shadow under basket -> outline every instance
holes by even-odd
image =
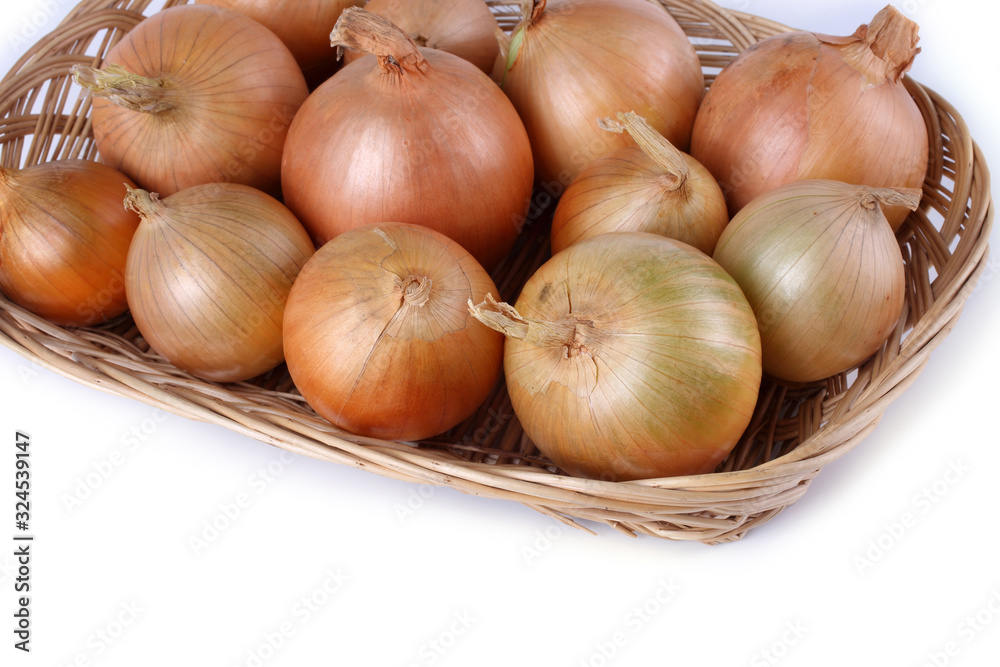
[[[152,353],[128,316],[95,328],[62,328],[29,313],[0,296],[0,342],[30,360],[87,386],[140,401],[191,419],[214,423],[282,449],[415,483],[448,486],[469,494],[519,502],[577,527],[598,521],[630,534],[713,543],[737,540],[797,500],[824,466],[852,449],[877,425],[885,409],[916,379],[935,347],[949,334],[986,263],[993,215],[988,168],[959,113],[936,93],[909,79],[906,84],[924,115],[930,138],[930,161],[921,208],[909,216],[897,235],[906,264],[906,304],[897,328],[881,350],[856,369],[795,390],[764,380],[754,418],[733,453],[713,474],[624,482],[607,482],[569,477],[552,465],[522,432],[502,382],[474,416],[442,436],[413,444],[358,437],[341,431],[316,415],[298,394],[283,366],[253,381],[223,385],[203,381],[183,373]],[[58,158],[97,158],[89,117],[91,105],[67,75],[72,64],[99,66],[104,53],[153,9],[147,0],[90,0],[81,2],[55,30],[32,46],[0,83],[0,165],[16,168]],[[719,70],[750,44],[789,28],[749,14],[724,10],[709,1],[662,1],[693,41],[709,84]],[[513,252],[493,274],[502,298],[513,301],[524,282],[549,256],[547,215],[530,220]],[[517,5],[486,0],[508,32],[517,21]],[[185,3],[168,1],[157,8]]]

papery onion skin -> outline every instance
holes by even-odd
[[[336,58],[334,50],[330,45],[329,34],[343,9],[350,6],[364,6],[364,0],[296,0],[292,2],[276,2],[272,0],[196,0],[200,4],[209,4],[239,12],[259,22],[275,33],[290,50],[308,80],[320,83],[336,71]]]
[[[124,174],[108,166],[88,160],[56,160],[20,169],[0,169],[0,288],[12,301],[54,323],[65,326],[88,326],[105,322],[122,314],[127,308],[124,281],[125,262],[131,240],[139,222],[138,216],[122,209],[121,200],[126,184],[135,186]]]
[[[534,3],[535,17],[514,31],[503,88],[524,121],[534,151],[536,176],[542,183],[566,185],[593,160],[628,145],[625,137],[606,134],[594,122],[625,108],[636,112],[681,150],[688,150],[693,123],[704,92],[704,77],[696,52],[679,25],[661,5],[643,0],[552,0]]]
[[[324,418],[351,433],[388,440],[420,440],[444,432],[472,414],[493,389],[501,373],[503,336],[474,320],[466,308],[467,299],[479,299],[496,288],[486,271],[457,243],[425,227],[400,223],[376,223],[345,232],[323,246],[304,268],[291,293],[285,315],[284,333],[287,363],[291,377],[307,402]]]
[[[208,184],[185,189],[161,200],[143,190],[131,190],[126,197],[126,206],[139,212],[143,220],[135,234],[126,265],[126,288],[129,305],[138,330],[155,351],[178,368],[203,379],[219,382],[245,381],[270,370],[283,361],[282,323],[286,301],[296,276],[314,251],[310,238],[296,218],[278,200],[254,188],[237,184]]]
[[[916,52],[916,25],[899,15],[900,29],[913,30],[899,37],[907,48],[900,48],[896,67],[875,80],[845,62],[845,53],[860,54],[866,25],[858,29],[862,37],[839,38],[799,31],[774,36],[747,49],[719,74],[708,91],[695,122],[690,152],[716,176],[727,196],[731,216],[768,189],[794,180],[825,179],[882,187],[920,188],[924,181],[929,157],[928,132],[921,112],[901,81]],[[909,212],[904,206],[886,209],[886,217],[894,231],[899,228]],[[868,57],[857,61],[867,67],[886,67],[868,51]]]
[[[735,282],[710,257],[686,244],[648,232],[621,232],[588,238],[551,257],[527,282],[514,309],[529,323],[524,341],[510,334],[505,342],[504,371],[513,409],[529,437],[547,457],[571,475],[618,481],[712,472],[736,445],[751,419],[761,384],[760,336],[752,310]],[[482,303],[474,309],[488,321],[499,308]]]
[[[765,374],[788,383],[816,382],[858,366],[880,348],[898,324],[905,300],[905,272],[900,248],[877,202],[870,207],[862,204],[877,189],[826,180],[805,180],[779,186],[754,199],[735,216],[719,240],[714,257],[740,285],[757,316],[761,335]],[[919,200],[919,190],[910,191],[913,203]]]
[[[711,173],[693,158],[671,146],[658,134],[647,138],[659,144],[648,145],[646,137],[641,139],[645,148],[630,145],[594,161],[575,178],[560,198],[553,215],[551,234],[552,252],[558,252],[578,241],[609,232],[641,231],[655,233],[682,241],[710,255],[729,220],[725,197]],[[630,124],[643,122],[634,115],[618,113],[618,118],[625,118]]]
[[[159,83],[147,89],[151,110],[141,111],[123,107],[101,95],[115,95],[121,100],[124,90],[135,89],[134,79],[118,90],[94,85],[92,79],[101,75],[76,67],[77,80],[94,93],[92,117],[94,138],[103,161],[129,175],[142,188],[167,196],[185,188],[205,183],[232,182],[251,186],[278,195],[281,155],[288,127],[309,92],[304,78],[292,54],[269,29],[240,13],[207,5],[182,5],[165,9],[140,22],[107,53],[101,71],[117,68]]]
[[[518,114],[492,80],[470,63],[447,52],[419,48],[392,24],[396,37],[378,43],[396,51],[392,57],[364,58],[346,66],[311,95],[292,123],[283,158],[282,179],[285,201],[310,232],[318,246],[353,227],[381,221],[403,221],[427,226],[457,241],[490,271],[511,250],[524,222],[533,184],[531,147]],[[358,9],[344,11],[338,26],[362,19],[377,21],[381,18]]]
[[[409,34],[419,46],[447,51],[470,62],[488,75],[492,73],[499,53],[499,46],[496,34],[498,27],[497,21],[486,3],[481,0],[371,0],[363,6],[369,11],[383,15]],[[365,55],[356,51],[347,50],[344,55],[344,62],[349,63]]]

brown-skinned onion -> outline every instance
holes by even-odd
[[[237,12],[207,5],[182,5],[163,9],[141,22],[108,51],[100,69],[76,65],[72,69],[76,81],[93,95],[92,122],[95,142],[103,161],[127,174],[141,187],[165,196],[194,185],[218,182],[242,183],[277,195],[279,188],[281,155],[289,124],[308,94],[305,80],[292,54],[272,32],[259,23]]]
[[[594,123],[623,109],[634,110],[679,149],[688,150],[693,122],[704,92],[704,78],[697,54],[680,26],[661,4],[644,0],[522,0],[523,19],[512,35],[501,86],[520,114],[531,139],[537,178],[544,183],[566,185],[593,160],[629,144],[626,138],[605,133]]]
[[[201,378],[221,382],[244,381],[267,371],[283,361],[282,321],[287,298],[296,276],[315,249],[298,220],[278,200],[252,187],[235,184],[207,184],[183,190],[163,199],[142,189],[129,189],[124,205],[140,214],[142,221],[129,249],[125,279],[129,306],[140,333],[159,354],[179,368]]]
[[[339,46],[378,54],[347,65],[312,94],[293,121],[286,144],[282,168],[282,185],[286,204],[299,217],[319,246],[338,234],[364,224],[386,221],[402,221],[427,226],[457,241],[490,271],[510,251],[524,222],[533,184],[531,146],[515,109],[489,77],[467,61],[446,52],[418,47],[406,33],[383,17],[356,7],[344,10],[331,38]]]
[[[483,267],[457,243],[428,228],[400,223],[376,223],[345,232],[321,247],[302,271],[289,296],[284,325],[285,352],[290,375],[304,398],[319,414],[337,426],[356,434],[392,440],[418,440],[439,434],[469,416],[484,400],[499,378],[504,338],[473,319],[465,307],[468,299],[478,299],[497,289]]]
[[[497,34],[499,27],[493,14],[483,0],[370,0],[363,7],[367,10],[384,16],[406,32],[419,46],[447,51],[470,62],[487,74],[492,74],[499,52],[499,44]],[[366,54],[348,50],[344,55],[344,61],[350,63]]]
[[[14,302],[56,324],[79,326],[99,324],[122,314],[127,308],[124,280],[126,256],[139,220],[134,213],[123,210],[121,204],[126,185],[135,186],[124,174],[106,165],[88,160],[55,160],[19,169],[0,168],[0,288]]]
[[[560,199],[553,215],[551,234],[552,252],[559,252],[573,243],[604,233],[619,231],[642,231],[655,233],[682,241],[710,255],[729,218],[723,193],[709,171],[690,156],[680,151],[633,112],[619,112],[616,119],[602,119],[601,126],[608,131],[629,133],[636,145],[624,148],[594,161],[575,178]]]
[[[200,4],[209,4],[239,12],[261,23],[277,35],[292,53],[308,81],[317,85],[334,73],[337,68],[335,50],[330,46],[329,33],[345,7],[365,5],[364,0],[296,0],[292,2],[276,2],[272,0],[196,0]]]
[[[776,35],[745,50],[715,78],[695,119],[690,153],[711,171],[726,193],[730,215],[734,215],[755,197],[776,186],[796,180],[827,179],[879,187],[922,187],[928,164],[928,133],[921,112],[904,85],[904,76],[918,52],[917,25],[889,5],[870,22],[845,38],[800,31]],[[884,214],[895,231],[910,212],[906,207],[888,207]]]

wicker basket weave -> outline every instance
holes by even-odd
[[[957,111],[932,91],[911,80],[906,81],[929,126],[931,156],[922,208],[911,215],[897,235],[906,261],[907,297],[903,317],[882,350],[857,369],[805,387],[789,388],[764,380],[755,414],[739,445],[714,474],[617,483],[580,479],[561,474],[523,434],[501,383],[475,416],[443,436],[419,443],[387,442],[345,434],[317,416],[297,393],[284,366],[250,383],[218,385],[190,377],[152,354],[127,315],[102,327],[59,328],[0,297],[0,342],[27,358],[90,387],[129,397],[192,419],[211,422],[290,451],[417,483],[449,486],[466,493],[517,501],[579,527],[576,519],[605,523],[628,533],[712,543],[735,540],[797,500],[824,466],[848,452],[875,427],[887,406],[915,380],[935,347],[949,334],[986,263],[993,214],[988,168]],[[71,64],[98,65],[109,48],[153,9],[149,0],[84,0],[53,32],[35,44],[0,82],[0,163],[8,168],[59,158],[97,158],[89,119],[90,104],[67,75]],[[695,44],[709,82],[742,49],[787,27],[749,14],[727,11],[705,0],[662,0]],[[542,216],[527,226],[514,251],[494,274],[502,297],[512,301],[525,280],[548,256],[548,220]],[[507,30],[516,22],[516,5],[486,0]],[[185,3],[170,0],[155,7]]]

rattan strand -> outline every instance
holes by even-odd
[[[31,361],[95,389],[137,400],[192,419],[213,423],[292,452],[415,483],[445,485],[466,493],[518,502],[575,527],[594,532],[585,522],[603,523],[628,534],[713,543],[737,540],[799,499],[824,466],[847,453],[873,430],[887,407],[917,378],[933,351],[956,325],[964,304],[986,264],[993,214],[988,167],[958,111],[934,92],[909,79],[907,84],[929,128],[931,156],[921,209],[912,214],[897,235],[907,266],[907,300],[903,315],[883,349],[857,369],[805,387],[787,387],[765,380],[753,419],[736,449],[714,474],[619,483],[574,478],[560,473],[523,434],[501,383],[474,416],[446,434],[420,443],[388,442],[347,434],[318,417],[295,391],[284,367],[246,384],[217,385],[186,375],[152,353],[127,315],[102,327],[66,330],[38,318],[0,296],[0,342]],[[12,168],[57,158],[97,158],[89,121],[90,102],[70,82],[67,71],[74,64],[98,65],[106,51],[147,14],[182,2],[85,0],[52,32],[30,48],[0,82],[0,164]],[[707,82],[744,47],[787,28],[765,18],[726,10],[706,1],[662,0],[698,50]],[[548,254],[546,217],[528,223],[518,245],[494,275],[502,297],[509,300]],[[515,4],[487,0],[507,31],[516,24],[518,8]]]

